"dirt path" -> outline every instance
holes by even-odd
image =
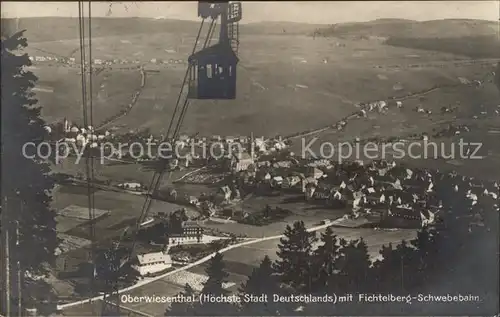
[[[96,126],[96,130],[100,130],[107,126],[128,115],[131,111],[137,102],[137,101],[145,86],[146,82],[146,71],[145,73],[143,66],[138,69],[140,70],[141,78],[141,84],[140,86],[134,93],[131,101],[127,107],[117,114],[114,115],[109,118],[104,120],[104,122],[97,127]]]

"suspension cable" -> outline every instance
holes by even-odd
[[[91,128],[90,134],[91,138],[90,142],[92,142],[89,150],[88,148],[88,156],[87,160],[90,161],[90,174],[91,186],[90,190],[91,200],[91,222],[90,226],[91,242],[91,251],[94,271],[92,276],[95,278],[96,271],[95,270],[95,227],[94,223],[95,215],[95,197],[93,188],[93,184],[95,177],[94,170],[94,155],[92,145],[94,141],[95,131],[94,121],[93,116],[93,68],[92,45],[92,6],[91,1],[88,1],[88,28],[89,72],[89,81],[88,85],[89,89],[89,124]],[[94,288],[92,292],[95,292]]]
[[[211,23],[209,27],[208,34],[203,45],[204,49],[208,45],[210,40],[213,35],[215,28],[217,19],[212,19]]]
[[[178,125],[174,131],[174,135],[176,135],[180,133],[180,129],[184,120],[186,114],[189,106],[189,99],[186,99],[183,106],[180,116]],[[217,20],[216,19],[212,19],[210,27],[207,38],[206,37],[203,47],[204,50],[211,43],[215,30],[217,24]],[[169,176],[171,175],[170,173]]]
[[[120,270],[125,263],[129,261],[133,254],[137,241],[138,233],[141,224],[148,214],[152,201],[152,199],[157,191],[167,167],[167,160],[161,158],[161,164],[159,170],[155,171],[151,180],[151,183],[145,201],[133,232],[132,243],[125,262],[122,262],[119,267]],[[181,99],[183,95],[183,91],[187,81],[189,74],[192,69],[192,64],[189,62],[175,106],[173,114],[168,127],[166,135],[162,142],[174,140],[176,139],[185,117],[189,103],[189,96],[188,94],[181,108],[181,113],[179,117],[172,136],[169,136],[177,113],[179,109]],[[195,53],[201,34],[205,19],[203,19],[200,26],[194,45],[192,53],[193,55]],[[211,39],[211,33],[213,36],[213,30],[216,20],[212,19],[209,31],[207,35],[207,38]],[[103,295],[104,304],[102,309],[104,313],[106,305],[106,298],[112,296],[108,294]],[[208,42],[206,38],[203,48],[206,48]],[[172,173],[168,172],[168,178],[170,179]],[[111,289],[111,294],[114,292]]]
[[[132,239],[132,243],[127,260],[129,260],[133,253],[137,242],[137,233],[140,228],[140,224],[144,221],[149,211],[153,197],[156,193],[167,168],[167,160],[162,159],[159,167],[159,171],[156,171],[153,175],[150,186],[148,189],[149,190],[144,203],[134,231],[134,235]],[[169,124],[166,136],[162,142],[174,140],[177,136],[176,133],[179,129],[185,115],[181,114],[186,112],[186,107],[189,97],[187,96],[185,101],[182,106],[181,113],[179,117],[172,136],[169,136],[173,125],[176,118],[175,117],[179,109],[181,99],[183,95],[184,85],[185,87],[192,65],[189,63],[182,83],[180,92],[177,99],[173,115]],[[193,55],[195,51],[200,38],[205,19],[203,19],[200,26],[193,49]],[[212,21],[210,31],[213,27],[214,21]]]
[[[87,185],[88,210],[89,220],[89,233],[91,244],[91,250],[89,256],[90,263],[92,264],[91,268],[90,285],[91,295],[95,294],[94,282],[95,274],[95,249],[94,251],[95,243],[94,213],[95,215],[94,206],[95,200],[93,188],[94,170],[92,153],[90,153],[90,149],[84,148],[86,155],[86,166],[85,166]],[[84,9],[84,5],[82,1],[78,1],[79,21],[80,56],[82,88],[82,100],[83,124],[85,129],[89,129],[89,116],[91,122],[90,124],[93,128],[93,110],[91,105],[90,112],[90,117],[88,112],[87,85],[87,63],[85,51],[85,30]],[[91,16],[90,12],[91,6],[89,1],[89,49],[91,50],[90,18]],[[89,87],[91,94],[92,92],[92,77],[90,76],[89,81]],[[91,76],[92,73],[92,66],[90,60],[89,65],[90,67],[89,72]],[[85,148],[88,144],[88,137],[84,146]],[[92,135],[92,131],[88,131],[88,135]],[[89,98],[92,105],[92,95]],[[89,58],[92,59],[91,54],[89,51]]]

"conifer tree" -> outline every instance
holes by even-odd
[[[36,146],[42,142],[45,134],[44,123],[40,116],[40,107],[36,107],[37,101],[31,91],[38,79],[33,73],[26,69],[31,63],[27,54],[22,54],[22,50],[27,47],[27,41],[22,31],[1,40],[1,64],[2,90],[1,94],[2,130],[1,154],[2,160],[2,221],[0,228],[9,232],[9,237],[15,237],[16,243],[10,248],[11,260],[15,258],[20,263],[20,272],[27,272],[21,276],[23,307],[34,306],[35,297],[42,298],[47,294],[35,294],[31,286],[33,277],[48,274],[47,263],[53,263],[55,259],[55,251],[58,244],[56,229],[55,212],[50,209],[51,193],[54,184],[49,172],[49,164],[36,157],[35,147],[27,147],[23,154],[23,146],[32,141]],[[1,246],[5,246],[4,235],[3,233]]]
[[[307,231],[304,222],[298,221],[293,224],[293,228],[287,225],[284,234],[285,237],[280,239],[277,254],[279,258],[274,264],[274,268],[281,278],[281,282],[289,285],[297,291],[301,292],[310,290],[312,286],[313,275],[312,272],[313,268],[312,264],[313,244],[316,240],[315,233]]]
[[[275,316],[280,310],[279,303],[275,303],[273,300],[273,294],[280,294],[280,289],[279,284],[272,267],[272,262],[267,254],[257,269],[256,267],[245,283],[242,284],[239,290],[240,294],[240,298],[244,299],[249,296],[260,297],[265,296],[268,301],[242,302],[241,305],[241,314],[246,316],[255,315]]]
[[[420,261],[418,258],[418,251],[405,241],[393,248],[391,244],[387,247],[384,246],[380,252],[383,258],[383,259],[376,261],[374,264],[375,275],[378,282],[377,285],[379,291],[398,293],[403,294],[412,289],[416,284],[420,276],[419,272],[421,265]]]
[[[206,273],[208,277],[207,281],[203,284],[203,288],[201,294],[211,295],[216,297],[219,296],[226,296],[230,293],[224,288],[224,284],[227,283],[227,279],[229,275],[226,271],[222,253],[217,252],[209,262],[208,266],[206,269]],[[230,315],[233,313],[236,307],[233,304],[225,302],[214,303],[210,302],[204,302],[201,304],[195,304],[195,312],[199,315],[209,316]]]
[[[334,291],[336,286],[335,281],[335,277],[338,269],[341,247],[336,235],[335,236],[330,226],[321,235],[322,246],[321,244],[314,253],[313,263],[314,267],[314,278],[313,289],[319,291]]]
[[[349,293],[368,292],[372,286],[373,277],[371,269],[370,270],[371,264],[366,244],[362,238],[358,240],[351,240],[342,250],[342,255],[339,261],[340,270],[338,278],[340,288],[344,291]]]

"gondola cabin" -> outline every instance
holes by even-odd
[[[220,43],[202,50],[190,56],[189,61],[190,65],[189,78],[189,98],[196,99],[210,99],[215,100],[236,99],[236,68],[239,60],[229,44],[224,43]]]

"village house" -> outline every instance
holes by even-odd
[[[178,201],[180,202],[178,203],[182,203],[194,206],[198,206],[199,205],[199,201],[197,197],[189,195],[185,194],[187,195],[182,195]]]
[[[312,199],[314,196],[316,189],[316,184],[314,183],[307,183],[304,187],[304,191],[305,199],[308,200]]]
[[[305,193],[306,191],[306,187],[309,185],[307,184],[312,184],[316,186],[318,183],[318,182],[315,178],[311,177],[307,177],[309,178],[305,178],[301,179],[301,184],[302,192]]]
[[[306,174],[305,172],[306,177],[313,177],[311,178],[317,179],[321,178],[324,174],[321,170],[315,167],[307,167],[306,170]]]
[[[259,138],[254,138],[256,139],[252,142],[251,142],[253,147],[257,149],[260,152],[265,153],[267,152],[267,148],[266,143],[263,137]]]
[[[279,161],[274,163],[273,164],[273,168],[290,168],[292,166],[292,162],[290,161]]]
[[[129,183],[128,182],[126,183],[122,183],[118,185],[118,187],[123,189],[140,190],[142,188],[142,184],[133,182]]]
[[[256,164],[258,168],[263,167],[270,167],[271,165],[272,164],[268,161],[259,161],[257,162],[256,163]]]
[[[198,225],[197,223],[193,222],[185,221],[182,226],[182,233],[172,233],[167,235],[168,246],[172,246],[186,244],[190,244],[201,243],[203,239],[204,232],[203,228]]]
[[[245,144],[248,143],[248,137],[244,136],[240,136],[238,139],[241,144]]]
[[[292,188],[299,184],[301,182],[301,178],[298,176],[289,176],[284,179],[282,184],[282,188],[286,189],[288,188]]]
[[[231,199],[232,192],[229,186],[224,186],[220,188],[219,189],[216,194],[215,199],[216,203],[219,204],[226,203],[230,201]]]
[[[422,228],[425,222],[423,222],[431,217],[428,211],[424,211],[420,212],[410,207],[398,207],[391,210],[388,210],[382,214],[382,216],[380,224],[384,227],[398,228],[413,229],[418,229]],[[423,219],[423,215],[426,217]]]
[[[237,155],[233,155],[232,159],[231,160],[231,170],[234,172],[238,172],[248,170],[249,166],[254,164],[254,160],[252,156],[248,153],[240,153]]]
[[[189,143],[190,141],[190,137],[188,135],[182,134],[184,135],[180,135],[178,139],[180,141],[185,143]]]
[[[152,253],[142,254],[137,256],[132,265],[132,268],[138,272],[142,276],[146,276],[150,274],[154,274],[163,271],[172,267],[172,261],[170,256],[165,252],[154,252]]]
[[[275,150],[279,151],[284,149],[288,147],[287,146],[284,141],[283,141],[280,139],[276,139],[269,142],[271,143],[271,147],[274,151]]]
[[[330,197],[332,193],[333,190],[334,189],[329,186],[319,185],[321,186],[316,187],[316,188],[313,194],[313,198],[316,200],[328,200]]]
[[[326,159],[318,159],[320,160],[316,160],[307,164],[308,167],[323,167],[328,168],[333,166],[333,165],[330,160]]]
[[[272,186],[276,188],[277,187],[281,187],[281,186],[283,182],[283,177],[281,176],[276,176],[274,177],[273,177],[271,182]]]

